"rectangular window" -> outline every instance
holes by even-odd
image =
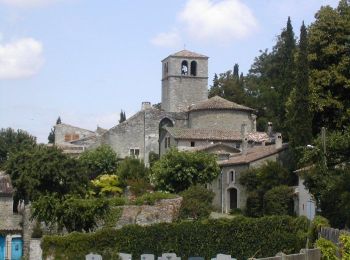
[[[166,149],[170,147],[170,137],[165,137],[165,139],[164,144]]]
[[[195,142],[193,141],[191,141],[191,145],[190,143],[191,147],[195,147]]]
[[[140,149],[138,148],[131,148],[129,151],[129,153],[131,157],[135,157],[138,158],[140,154]]]

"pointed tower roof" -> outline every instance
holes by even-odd
[[[254,109],[232,102],[218,96],[215,96],[211,98],[210,99],[199,102],[189,107],[189,111],[202,110],[239,110],[250,111],[254,111]]]
[[[169,55],[169,57],[178,57],[189,58],[187,57],[194,58],[203,58],[208,59],[208,57],[204,55],[200,54],[187,50],[183,49],[185,50],[182,50],[173,54]]]

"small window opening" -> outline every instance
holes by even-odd
[[[195,142],[193,141],[191,141],[191,145],[190,143],[191,147],[195,147]]]
[[[192,61],[191,64],[191,76],[196,76],[197,74],[197,62],[196,61]]]
[[[181,74],[184,75],[188,75],[188,63],[185,59],[183,62],[182,60],[181,67]]]
[[[228,179],[226,180],[228,180],[228,184],[234,183],[236,182],[235,178],[236,180],[236,174],[234,170],[230,170],[232,171],[228,172],[228,177],[227,175]]]
[[[136,148],[131,148],[129,151],[130,156],[138,158],[140,154],[140,149]]]

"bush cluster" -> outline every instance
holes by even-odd
[[[45,236],[42,241],[43,257],[51,255],[56,259],[82,259],[90,252],[101,254],[104,259],[113,259],[117,252],[126,252],[132,254],[135,259],[139,258],[141,254],[150,253],[157,255],[166,252],[173,252],[185,259],[191,256],[199,255],[209,259],[219,253],[230,254],[239,259],[246,259],[253,256],[260,257],[272,256],[281,251],[287,253],[298,252],[305,243],[307,234],[307,222],[305,218],[295,218],[288,216],[273,216],[256,219],[243,217],[237,217],[231,220],[207,220],[191,222],[165,223],[144,227],[133,225],[126,226],[118,230],[107,228],[94,233],[79,233],[75,232],[65,236]]]

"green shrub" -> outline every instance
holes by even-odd
[[[104,259],[114,259],[112,255],[118,252],[126,252],[131,254],[135,260],[143,253],[152,253],[156,255],[169,251],[175,253],[185,259],[194,255],[200,255],[209,260],[218,253],[230,254],[239,259],[246,259],[257,253],[256,257],[263,257],[272,256],[279,252],[290,253],[297,252],[301,249],[300,244],[306,240],[306,223],[304,218],[295,218],[288,216],[273,216],[253,219],[239,216],[230,220],[211,220],[175,223],[163,223],[145,227],[130,225],[117,230],[108,228],[92,233],[74,233],[64,236],[44,236],[42,241],[43,257],[51,255],[57,260],[64,259],[82,259],[91,251],[102,255]],[[305,233],[303,237],[296,236],[297,233]]]
[[[243,214],[242,209],[238,208],[234,208],[236,209],[231,209],[229,214],[232,215],[242,215]]]
[[[40,222],[36,221],[35,225],[34,225],[31,237],[34,238],[41,238],[43,235],[43,233]]]
[[[267,215],[293,215],[294,211],[293,204],[293,188],[285,185],[281,185],[276,187],[275,187],[267,191],[264,196],[264,214]]]
[[[330,241],[323,238],[321,238],[316,241],[316,247],[320,249],[321,250],[322,258],[324,260],[338,260],[338,258],[336,255],[337,250],[337,246],[333,243]]]
[[[156,192],[152,193],[147,193],[136,199],[135,202],[136,205],[154,205],[155,203],[156,202],[162,199],[170,199],[176,197],[176,195],[168,193],[159,192]]]
[[[153,190],[153,188],[149,181],[143,178],[141,179],[131,179],[127,181],[127,184],[130,188],[131,193],[137,197],[138,197],[148,192]]]
[[[345,260],[350,260],[350,235],[342,234],[340,235],[341,251],[342,259]]]
[[[116,226],[117,221],[118,221],[122,214],[122,208],[114,207],[112,208],[110,208],[108,212],[105,214],[104,219],[104,228],[112,227],[110,228],[112,228]]]
[[[111,206],[122,206],[127,204],[127,199],[124,197],[113,197],[108,199],[110,207]]]
[[[181,205],[179,217],[182,219],[189,219],[187,218],[197,219],[208,218],[212,209],[212,202],[215,195],[213,192],[201,186],[192,186],[188,189],[179,194],[184,198]]]
[[[261,198],[258,193],[259,192],[252,191],[254,192],[249,192],[248,195],[246,205],[245,215],[249,217],[259,217],[263,215],[262,210],[262,203]]]
[[[321,230],[322,227],[330,227],[330,225],[327,219],[323,217],[318,215],[319,216],[315,216],[315,217],[311,223],[310,230],[310,240],[312,243],[316,241],[318,238],[318,234]]]

